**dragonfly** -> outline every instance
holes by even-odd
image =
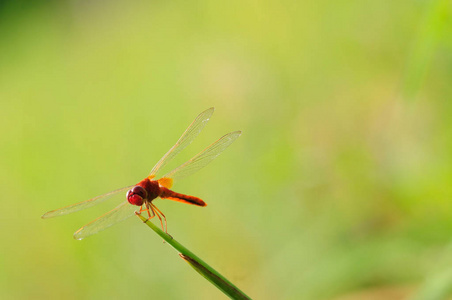
[[[152,169],[149,175],[137,184],[118,189],[82,202],[71,205],[45,213],[42,217],[44,219],[68,214],[88,208],[103,202],[108,199],[115,198],[122,198],[123,202],[115,208],[82,227],[74,233],[74,238],[80,240],[91,235],[95,234],[136,214],[140,214],[146,212],[149,220],[157,216],[164,231],[167,232],[166,216],[157,208],[153,202],[156,198],[166,199],[203,207],[207,205],[201,198],[175,192],[171,189],[174,183],[184,177],[191,175],[207,165],[217,157],[241,135],[241,131],[236,131],[228,133],[209,146],[189,160],[158,179],[156,179],[157,172],[160,170],[195,139],[205,127],[214,112],[214,108],[212,107],[200,113],[185,131],[175,144],[157,163]]]

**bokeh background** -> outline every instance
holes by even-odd
[[[73,231],[118,204],[108,202],[83,212],[48,220],[40,220],[42,213],[141,181],[200,111],[215,105],[216,113],[202,134],[166,170],[178,165],[227,132],[241,129],[244,133],[223,155],[202,171],[178,183],[174,190],[200,197],[208,203],[206,209],[163,200],[155,202],[167,216],[170,233],[255,299],[446,299],[452,294],[452,46],[451,1],[394,1],[124,1],[2,1],[0,5],[0,295],[1,299],[222,299],[226,297],[182,261],[173,250],[135,217],[81,242],[72,238]]]

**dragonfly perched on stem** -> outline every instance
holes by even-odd
[[[153,168],[147,177],[135,185],[122,188],[88,200],[45,213],[41,218],[49,218],[64,215],[85,209],[93,206],[113,197],[126,197],[126,201],[124,201],[117,207],[84,226],[74,233],[74,238],[80,240],[86,237],[99,232],[107,228],[136,214],[140,214],[146,212],[148,216],[148,220],[156,216],[160,221],[163,231],[167,231],[166,217],[155,205],[152,201],[158,198],[167,199],[189,204],[200,206],[206,206],[205,202],[199,198],[192,196],[179,193],[171,190],[174,181],[192,174],[204,167],[219,155],[241,135],[241,131],[235,131],[225,135],[183,164],[156,180],[155,180],[157,172],[161,169],[180,152],[190,144],[200,133],[210,119],[214,111],[213,107],[201,112],[185,131],[176,143],[157,163]]]

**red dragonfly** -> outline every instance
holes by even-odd
[[[241,131],[235,131],[225,135],[188,161],[166,174],[156,181],[154,179],[158,171],[162,168],[181,151],[189,145],[199,134],[206,125],[214,111],[213,106],[199,114],[182,135],[176,143],[157,163],[153,168],[147,177],[135,185],[122,188],[88,200],[45,213],[41,218],[49,218],[64,215],[85,209],[93,206],[113,197],[124,197],[125,194],[127,200],[122,202],[119,206],[110,211],[84,226],[74,233],[74,238],[80,240],[86,237],[99,232],[107,228],[136,214],[147,212],[149,219],[158,216],[162,227],[167,232],[166,219],[165,215],[152,203],[157,197],[199,206],[206,206],[205,202],[199,198],[175,192],[171,189],[174,181],[192,174],[204,167],[219,155],[241,135]],[[139,210],[135,207],[140,206]]]

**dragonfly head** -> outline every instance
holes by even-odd
[[[144,199],[148,198],[147,197],[147,191],[142,187],[138,185],[129,190],[127,194],[127,199],[129,203],[133,205],[140,206],[144,203]]]

